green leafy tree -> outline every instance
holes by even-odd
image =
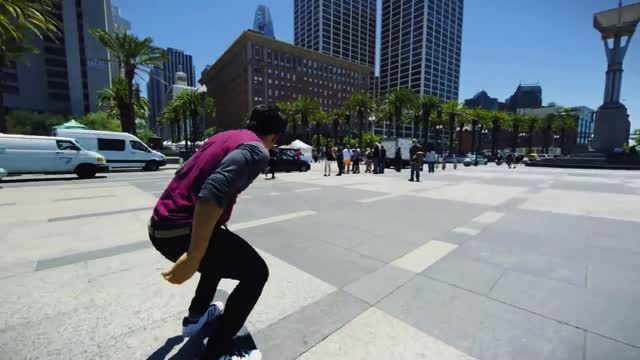
[[[278,102],[276,105],[282,114],[287,118],[288,122],[288,126],[291,130],[294,140],[297,135],[299,126],[301,122],[300,114],[297,111],[296,107],[294,106],[294,102]]]
[[[498,137],[502,129],[507,126],[507,114],[502,111],[493,111],[490,116],[491,120],[491,133],[492,131],[491,140],[491,151],[494,156],[497,154],[497,145]]]
[[[333,136],[335,146],[339,143],[339,135],[340,127],[347,122],[347,113],[340,109],[336,110],[330,111],[327,114],[327,123],[331,125]]]
[[[635,129],[632,134],[632,138],[634,141],[636,145],[636,146],[640,146],[640,129]]]
[[[476,142],[478,126],[480,125],[481,127],[480,131],[484,130],[483,129],[481,123],[488,117],[485,110],[480,107],[476,107],[474,108],[468,109],[468,113],[470,118],[471,124],[471,132],[472,140],[471,153],[477,153]]]
[[[370,149],[374,147],[375,144],[380,142],[381,138],[380,137],[375,135],[371,132],[365,132],[362,134],[363,140],[363,145],[360,149],[368,148]]]
[[[129,101],[127,80],[120,78],[113,79],[111,88],[106,88],[99,91],[98,108],[107,113],[110,118],[119,120],[122,126],[126,121],[126,115],[129,110]],[[134,110],[136,118],[141,119],[145,119],[150,106],[148,100],[141,95],[138,84],[134,84]]]
[[[37,53],[39,49],[27,45],[26,41],[34,37],[41,39],[48,37],[55,39],[59,36],[59,30],[61,25],[54,15],[56,2],[52,0],[0,0],[0,132],[7,131],[7,121],[4,104],[4,73],[1,68],[9,66],[11,61],[24,59],[24,55],[28,53]]]
[[[112,53],[123,70],[127,88],[127,103],[122,120],[122,127],[124,131],[136,135],[136,115],[134,105],[135,92],[134,87],[134,79],[139,71],[146,71],[150,66],[159,65],[165,60],[165,51],[153,45],[153,40],[149,37],[141,39],[134,35],[127,32],[108,32],[101,29],[95,29],[92,32],[99,42]]]
[[[525,115],[525,125],[527,130],[528,138],[528,148],[527,155],[532,153],[534,134],[536,130],[540,125],[541,117],[532,114],[530,115]]]
[[[396,148],[398,144],[398,126],[404,121],[403,113],[408,109],[415,107],[417,100],[415,93],[411,89],[405,88],[398,88],[389,92],[384,100],[388,108],[393,114],[393,121],[394,135],[396,142]]]
[[[462,105],[455,100],[452,100],[443,105],[443,113],[447,115],[448,119],[449,127],[449,152],[452,153],[454,152],[454,147],[455,141],[454,142],[455,127],[457,123],[460,130],[459,135],[458,148],[458,152],[462,152],[462,131],[463,131],[466,119],[466,112]]]
[[[112,118],[105,112],[97,112],[93,113],[88,113],[83,117],[78,119],[78,121],[89,128],[94,130],[98,130],[118,132],[122,131],[120,122],[117,120]]]
[[[295,113],[299,116],[300,120],[302,126],[307,129],[307,136],[306,140],[311,142],[312,123],[316,120],[315,118],[320,111],[320,105],[319,100],[315,98],[305,97],[301,97],[294,102],[293,105]]]
[[[209,137],[213,136],[219,132],[217,128],[214,126],[215,127],[211,127],[204,130],[203,135],[205,138],[209,138]]]
[[[12,111],[7,116],[7,133],[15,134],[34,135],[49,136],[54,126],[60,125],[67,121],[67,119],[61,115],[46,113],[42,114],[25,111]]]
[[[520,132],[526,125],[526,118],[524,115],[515,113],[516,114],[509,114],[508,119],[508,124],[511,131],[511,149],[515,154],[518,144],[518,140]]]
[[[553,135],[553,128],[558,118],[558,114],[554,113],[550,113],[541,118],[538,124],[538,129],[542,130],[544,139],[543,141],[544,153],[549,153],[550,143],[551,145],[551,139]]]
[[[562,154],[565,154],[565,150],[567,139],[567,134],[568,132],[576,129],[577,125],[577,118],[573,111],[569,108],[562,108],[558,113],[558,119],[555,124],[554,130],[560,134],[560,149]]]
[[[416,109],[417,113],[421,116],[422,120],[422,124],[423,148],[428,150],[429,133],[431,125],[431,118],[434,112],[437,112],[441,109],[442,105],[441,99],[435,96],[431,95],[423,95],[418,98]]]
[[[183,120],[183,126],[185,141],[185,149],[189,149],[188,140],[189,142],[188,135],[190,132],[192,136],[192,143],[194,143],[198,136],[199,130],[191,126],[191,130],[189,133],[189,123],[194,124],[196,123],[198,118],[202,116],[206,118],[215,116],[215,109],[213,99],[209,97],[205,97],[205,103],[203,107],[201,95],[194,90],[183,90],[172,100],[180,110],[180,113],[184,115]]]
[[[368,92],[364,90],[360,90],[353,93],[351,97],[346,104],[346,108],[351,112],[356,114],[358,122],[359,143],[360,147],[363,147],[363,136],[365,124],[366,117],[370,115],[374,111],[375,103],[371,97],[370,97]]]
[[[149,139],[155,136],[155,134],[148,127],[146,121],[138,119],[136,122],[137,132],[136,136],[145,143],[149,144]]]
[[[181,136],[180,129],[180,123],[183,118],[182,110],[175,101],[170,101],[162,110],[159,115],[159,119],[161,122],[169,125],[171,129],[172,138],[172,142],[176,143],[180,141]]]

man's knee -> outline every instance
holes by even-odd
[[[268,281],[269,275],[269,270],[268,266],[264,260],[260,257],[259,260],[256,265],[254,275],[254,279],[257,283],[264,284]]]

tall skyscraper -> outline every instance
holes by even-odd
[[[120,10],[117,6],[113,5],[112,8],[113,21],[114,27],[116,31],[123,32],[125,31],[130,32],[131,30],[131,22],[120,16]]]
[[[113,20],[110,0],[63,0],[56,3],[55,15],[62,24],[61,35],[56,39],[46,37],[43,41],[34,37],[28,44],[40,50],[38,54],[26,54],[26,60],[10,64],[9,68],[3,69],[5,79],[3,92],[5,105],[10,109],[80,115],[97,110],[99,90],[110,87],[112,78],[118,74],[118,68],[107,51],[90,32],[91,29],[113,30]]]
[[[163,78],[163,68],[154,65],[150,70],[149,75],[149,79],[147,83],[147,96],[149,103],[148,125],[151,130],[155,132],[158,130],[158,116],[163,107],[166,87]]]
[[[168,101],[166,95],[169,88],[176,83],[176,72],[182,72],[186,74],[186,82],[189,87],[196,87],[195,72],[192,56],[184,53],[184,51],[168,47],[166,51],[167,59],[161,66],[152,67],[147,84],[147,95],[150,105],[148,121],[149,128],[156,132],[159,128],[157,118],[160,113]],[[163,130],[159,135],[167,137],[169,133]]]
[[[382,0],[382,20],[380,74],[380,92],[382,96],[394,88],[409,87],[419,94],[433,94],[445,100],[458,99],[464,0]]]
[[[256,10],[254,19],[253,30],[259,32],[268,37],[275,38],[274,29],[271,15],[270,11],[268,7],[264,5],[259,5]]]
[[[373,68],[375,63],[376,11],[376,0],[294,0],[294,43],[299,46],[318,51],[323,53],[359,64],[367,65]]]

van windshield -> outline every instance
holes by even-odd
[[[58,149],[61,150],[66,151],[64,150],[73,151],[79,151],[83,149],[80,145],[73,141],[67,140],[57,140],[56,143]]]

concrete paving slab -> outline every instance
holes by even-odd
[[[369,304],[373,305],[408,281],[415,276],[415,272],[406,270],[392,265],[386,265],[380,269],[346,286],[344,290],[353,295],[363,300]]]
[[[565,214],[597,217],[640,222],[640,207],[636,205],[640,202],[640,196],[636,195],[603,193],[560,190],[544,190],[537,196],[530,199],[521,206],[522,209],[534,210]]]
[[[640,326],[640,317],[637,313],[637,299],[626,299],[619,296],[603,295],[595,295],[587,289],[575,287],[559,282],[513,272],[507,272],[498,282],[489,295],[493,298],[570,325],[635,346],[640,347],[640,334],[636,331]]]
[[[435,240],[433,240],[392,262],[391,264],[399,268],[416,273],[422,272],[423,271],[438,261],[457,248],[457,245]]]
[[[482,184],[476,184],[468,183],[466,184],[459,184],[448,186],[426,191],[418,194],[420,196],[430,198],[463,202],[491,206],[497,206],[519,194],[526,192],[529,188],[523,187],[505,186]]]
[[[302,355],[299,359],[308,360],[337,358],[358,359],[421,359],[444,360],[473,360],[474,358],[418,330],[394,318],[375,308],[371,308],[364,313],[330,336],[321,343]]]
[[[422,272],[422,274],[429,277],[479,294],[486,295],[496,283],[505,271],[501,266],[491,264],[472,260],[462,256],[458,256],[455,252],[439,261],[429,268]]]
[[[640,348],[629,346],[603,337],[592,333],[586,333],[586,355],[585,360],[607,360],[611,359],[622,360],[635,360],[640,359]]]
[[[272,359],[293,360],[337,330],[368,308],[367,304],[353,297],[342,291],[336,291],[306,306],[266,328],[254,333],[255,342],[262,353],[264,359]]]
[[[487,298],[419,275],[379,303],[377,307],[385,312],[471,356],[481,359],[503,360],[512,359],[534,360],[543,359],[583,360],[584,350],[584,335],[582,331]]]

